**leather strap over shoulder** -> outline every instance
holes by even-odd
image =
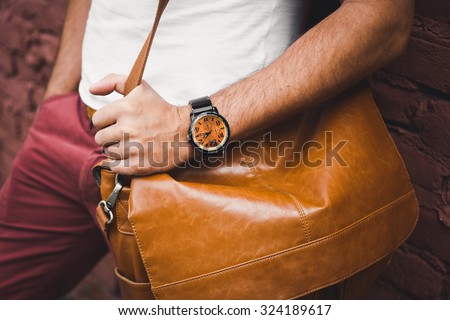
[[[151,47],[162,15],[169,1],[170,0],[159,0],[158,6],[153,26],[138,56],[135,62],[127,79],[124,90],[124,96],[128,95],[133,89],[141,84],[142,78]]]

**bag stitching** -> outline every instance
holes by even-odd
[[[265,257],[233,267],[229,269],[202,276],[189,280],[184,280],[180,282],[154,288],[152,284],[152,279],[146,260],[142,258],[150,280],[150,288],[156,299],[158,299],[155,290],[161,290],[172,287],[182,285],[235,270],[239,268],[244,268],[255,263],[272,259],[278,256],[285,255],[297,250],[318,244],[324,241],[329,240],[339,235],[344,233],[360,224],[368,222],[389,207],[394,205],[411,195],[415,195],[406,167],[395,144],[386,127],[384,129],[392,143],[395,150],[400,159],[404,172],[408,178],[408,184],[412,190],[388,204],[371,213],[370,215],[359,221],[351,225],[324,239],[320,239],[312,243],[305,244],[298,248],[292,248],[285,251],[276,253],[268,257]],[[365,266],[357,270],[342,277],[338,280],[329,283],[293,297],[289,299],[294,299],[300,297],[342,281],[350,276],[359,272],[374,263],[386,257],[389,253],[379,258],[374,260]],[[309,227],[307,221],[303,221],[303,215],[306,219],[306,215],[299,202],[294,196],[286,192],[280,192],[289,195],[296,205],[301,217],[305,235],[308,240],[311,237]],[[252,163],[247,163],[251,172],[266,188],[273,190],[275,189],[264,183],[257,170]],[[133,222],[131,218],[130,220],[131,224],[136,238],[141,255],[143,257],[142,247]],[[416,210],[417,214],[414,226],[417,222],[419,213],[419,209],[416,196],[414,196],[416,204]],[[384,121],[379,112],[378,107],[376,111],[378,120],[382,122],[385,127]],[[405,239],[413,232],[411,231]],[[123,232],[129,234],[131,233],[125,232]]]
[[[375,108],[375,112],[377,116],[378,121],[381,122],[383,128],[388,138],[391,142],[392,147],[393,146],[403,168],[403,172],[406,176],[407,178],[407,182],[410,188],[414,191],[414,188],[412,184],[411,179],[403,159],[391,135],[390,134],[388,129],[383,119],[376,103],[373,96],[372,92],[369,90],[370,99],[373,104],[374,104]],[[418,220],[419,212],[419,204],[416,196],[414,196],[417,209],[417,219],[415,220]]]
[[[150,272],[149,267],[145,258],[144,259],[144,254],[142,248],[140,240],[136,231],[136,229],[132,219],[130,216],[129,220],[132,226],[136,240],[139,250],[141,256],[141,260],[142,260],[148,276],[149,277],[150,285],[150,289],[152,292],[156,300],[158,299],[158,297],[154,289],[152,277]]]
[[[149,282],[145,283],[139,283],[131,280],[124,276],[119,272],[117,266],[115,269],[115,274],[119,279],[123,281],[129,285],[133,286],[146,287],[150,287],[151,284]]]
[[[373,219],[388,208],[393,206],[402,200],[407,199],[410,195],[414,195],[414,191],[412,190],[388,204],[371,213],[362,219],[338,231],[333,234],[309,243],[304,244],[263,257],[231,267],[194,278],[180,281],[170,284],[168,284],[153,288],[153,291],[161,290],[177,286],[181,286],[193,282],[208,278],[215,277],[215,276],[233,271],[237,269],[242,269],[257,263],[268,260],[271,260],[279,256],[283,256],[302,249],[316,245],[325,241],[328,241],[340,235],[345,233],[354,228]],[[408,236],[411,234],[412,230]],[[361,269],[364,269],[366,266]]]
[[[297,208],[297,209],[300,213],[300,218],[304,221],[301,223],[303,223],[306,234],[306,238],[307,242],[311,242],[312,240],[312,238],[308,221],[306,214],[300,202],[296,196],[290,193],[280,191],[283,193],[287,194],[294,202]]]
[[[246,163],[254,177],[259,181],[261,185],[271,191],[278,192],[289,196],[294,203],[298,214],[299,214],[306,242],[310,242],[312,239],[308,220],[304,210],[300,202],[297,197],[290,193],[284,191],[278,190],[267,184],[262,177],[262,175],[254,165],[250,159],[246,158],[243,163]]]
[[[122,225],[120,225],[120,218],[116,208],[117,226],[118,231],[124,234],[130,235],[134,235],[134,233],[129,231],[122,230]],[[126,202],[126,200],[119,200],[118,202],[117,200],[117,205],[121,207],[124,211],[124,212],[128,212],[127,211],[124,205],[123,206],[123,202]]]
[[[313,292],[330,286],[338,283],[354,275],[368,267],[380,261],[388,256],[398,246],[395,246],[391,248],[390,252],[370,262],[366,265],[360,268],[355,271],[348,274],[335,281],[332,281],[324,285],[315,288],[303,293],[287,299],[290,300],[295,299],[306,295]],[[414,226],[409,233],[403,240],[402,242],[409,238],[409,237],[412,233],[418,221],[419,213],[419,206],[416,206],[416,219],[414,223]],[[413,194],[415,199],[416,199],[414,190],[411,190],[407,195],[411,193]],[[417,199],[416,202],[417,204]]]
[[[413,189],[409,175],[402,157],[396,145],[387,128],[383,118],[382,117],[380,112],[379,111],[378,107],[375,102],[372,94],[370,94],[370,98],[372,103],[375,105],[375,109],[378,121],[381,122],[382,126],[383,127],[385,132],[394,148],[403,168],[404,172],[406,175],[408,179],[408,183],[411,189]]]

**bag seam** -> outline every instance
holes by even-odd
[[[150,270],[144,255],[142,247],[141,242],[138,235],[133,221],[131,217],[129,217],[129,220],[132,226],[134,233],[135,238],[138,246],[141,257],[141,261],[142,260],[148,276],[150,283],[150,289],[153,294],[153,295],[155,298],[155,300],[158,300],[158,297],[154,289],[152,277]]]
[[[412,195],[414,195],[414,191],[412,190],[407,193],[399,197],[395,200],[365,216],[364,218],[357,221],[343,229],[340,230],[326,237],[288,249],[274,253],[273,254],[250,261],[231,267],[193,278],[179,281],[157,287],[153,287],[153,292],[177,286],[181,286],[189,283],[196,282],[200,280],[213,277],[239,269],[243,269],[254,264],[262,262],[262,261],[271,260],[279,256],[283,256],[302,249],[316,245],[325,241],[327,241],[347,232],[363,223],[370,221],[388,208],[393,206]],[[365,265],[361,270],[367,267]],[[408,236],[412,233],[412,229]]]
[[[120,218],[118,212],[117,212],[118,210],[116,208],[116,214],[117,220],[116,218],[117,227],[118,231],[123,234],[132,235],[134,235],[134,233],[129,231],[126,231],[122,230],[122,226],[120,224]],[[127,202],[124,200],[120,200],[116,202],[119,207],[119,204],[124,211],[124,212],[128,212],[127,211],[124,205],[123,206],[123,202]]]
[[[373,95],[371,91],[369,89],[369,93],[371,101],[374,104],[377,117],[378,121],[381,122],[383,128],[387,136],[395,150],[396,153],[401,163],[403,170],[403,172],[406,176],[408,184],[410,188],[410,189],[414,190],[408,171],[401,155],[389,131],[383,118],[382,117],[377,105],[373,97]],[[419,207],[418,200],[417,202],[417,197],[415,197],[416,206]],[[419,213],[419,210],[416,211]]]
[[[262,175],[249,159],[247,158],[243,160],[247,165],[250,171],[253,175],[259,182],[261,185],[270,191],[277,192],[289,196],[293,202],[300,219],[302,226],[305,238],[307,243],[312,241],[311,233],[308,220],[304,210],[300,202],[296,196],[288,192],[278,190],[267,184],[262,177]]]
[[[150,282],[143,283],[139,283],[131,280],[124,276],[120,273],[117,267],[116,267],[114,271],[117,278],[119,278],[119,280],[123,281],[129,285],[134,286],[144,287],[148,287],[151,285]]]
[[[366,265],[356,270],[355,271],[343,276],[339,279],[328,283],[310,290],[304,293],[295,296],[291,298],[288,298],[288,300],[299,298],[308,294],[322,289],[338,283],[356,274],[370,266],[380,261],[385,258],[392,253],[393,250],[399,246],[397,245],[396,245],[386,254],[370,262]],[[416,219],[414,223],[414,225],[410,232],[404,238],[401,242],[403,242],[410,237],[418,221],[419,213],[419,206],[416,206]],[[415,196],[413,197],[416,199],[414,190],[412,190],[407,194],[405,196],[410,193]],[[417,204],[417,199],[416,202]]]

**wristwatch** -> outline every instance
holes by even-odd
[[[191,124],[188,133],[188,139],[193,145],[195,149],[206,155],[219,154],[224,152],[226,148],[230,135],[229,125],[225,118],[219,113],[216,107],[212,105],[210,98],[208,96],[192,100],[189,103],[192,108],[190,116],[191,118]]]

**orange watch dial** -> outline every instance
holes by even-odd
[[[229,134],[228,127],[224,122],[221,117],[209,114],[203,116],[198,118],[193,125],[192,130],[192,138],[194,143],[200,148],[208,152],[212,152],[221,148],[226,142],[228,138]]]

